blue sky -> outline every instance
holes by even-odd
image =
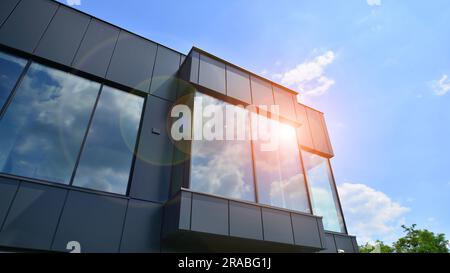
[[[357,235],[360,242],[377,239],[391,241],[401,234],[400,224],[417,223],[419,227],[450,235],[450,140],[450,10],[450,2],[446,0],[422,1],[369,0],[268,1],[264,0],[216,1],[68,0],[79,9],[153,40],[185,53],[194,45],[234,63],[301,92],[303,101],[325,113],[336,156],[332,161],[343,204],[349,232]]]

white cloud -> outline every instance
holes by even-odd
[[[367,4],[370,6],[381,6],[381,0],[367,0]]]
[[[334,85],[335,81],[325,76],[325,68],[335,60],[335,55],[333,51],[328,51],[322,55],[318,56],[312,60],[309,60],[298,65],[294,68],[280,75],[273,76],[276,78],[280,78],[282,84],[298,90],[303,95],[319,96],[325,94],[330,87]]]
[[[433,92],[434,90],[435,95],[439,96],[443,96],[444,95],[450,91],[450,81],[448,77],[448,75],[444,74],[439,80],[435,81],[432,83],[433,87]]]
[[[66,0],[66,3],[71,6],[77,6],[81,5],[81,0]]]
[[[338,187],[346,221],[350,233],[356,235],[359,244],[363,244],[366,242],[373,242],[378,239],[387,242],[392,242],[401,232],[401,225],[404,221],[403,217],[410,209],[394,201],[384,193],[376,190],[363,184],[345,183]]]

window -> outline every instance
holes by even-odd
[[[0,112],[3,107],[12,91],[12,90],[18,79],[27,62],[24,60],[4,53],[0,52]]]
[[[248,136],[249,132],[248,112],[242,108],[228,104],[224,102],[203,94],[197,92],[194,104],[193,139],[191,149],[191,161],[190,188],[199,191],[247,201],[255,201],[255,195],[251,153],[251,146],[249,138],[245,136],[242,138],[238,136],[239,127],[245,126],[244,134]],[[222,140],[200,140],[206,131],[211,131],[215,133],[226,131],[225,124],[219,128],[210,128],[211,122],[214,118],[212,117],[203,122],[203,108],[207,112],[207,107],[214,108],[219,112],[225,113],[227,108],[243,119],[245,125],[239,124],[236,117],[236,122],[231,126],[234,140],[225,140],[225,134],[222,134]],[[224,124],[231,120],[228,115],[215,115]]]
[[[79,150],[88,125],[89,118],[94,106],[100,87],[98,83],[92,82],[73,75],[33,63],[30,67],[15,94],[5,114],[0,121],[0,172],[32,178],[46,180],[65,184],[69,184]]]
[[[341,213],[336,191],[332,177],[328,159],[308,152],[302,151],[305,169],[311,193],[311,198],[314,214],[317,215],[323,216],[323,223],[326,230],[338,232],[345,232],[345,229]]]
[[[88,134],[85,145],[82,152],[74,180],[73,185],[92,189],[121,194],[126,194],[128,183],[136,142],[137,135],[140,122],[144,99],[138,96],[108,87],[104,86],[101,93]]]
[[[254,152],[259,201],[260,203],[305,212],[310,213],[308,196],[301,164],[295,128],[289,125],[283,124],[279,122],[259,115],[257,118],[257,127],[252,125],[254,134],[257,134],[257,141],[254,136]]]

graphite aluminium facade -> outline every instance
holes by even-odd
[[[52,0],[1,0],[0,5],[0,251],[161,252],[357,252],[356,237],[348,235],[330,163],[333,152],[322,113],[297,102],[295,92],[218,58],[195,47],[185,55]],[[255,136],[254,124],[278,130],[266,130],[263,136],[231,140],[198,138],[198,120],[208,115],[199,110],[212,105],[216,109],[232,109],[244,118],[244,136]],[[179,118],[193,119],[182,127],[192,138],[173,138],[172,131]],[[264,135],[270,139],[275,133],[279,135],[279,145],[272,149],[264,149]],[[173,116],[174,110],[180,104],[192,109],[192,115]],[[226,126],[216,122],[213,133]],[[221,115],[221,121],[231,119]]]

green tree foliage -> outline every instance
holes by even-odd
[[[377,240],[374,245],[367,243],[359,247],[360,253],[449,253],[449,241],[446,239],[444,234],[435,234],[425,229],[416,229],[416,224],[409,227],[402,224],[405,234],[405,236],[400,238],[390,246],[385,244],[381,241]]]
[[[394,248],[390,246],[379,240],[377,240],[374,245],[367,243],[366,244],[359,247],[360,253],[392,253],[394,252]],[[378,245],[378,249],[377,247]]]
[[[445,234],[435,234],[425,229],[424,230],[416,229],[416,225],[414,224],[410,227],[403,225],[402,226],[406,235],[398,240],[393,245],[397,253],[448,253],[449,251],[448,247],[449,241],[445,239]]]

